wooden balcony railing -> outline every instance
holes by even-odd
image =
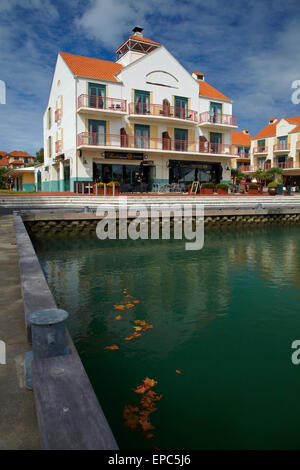
[[[82,94],[78,97],[77,108],[94,108],[96,109],[122,112],[126,112],[127,108],[127,101],[123,99],[104,97],[92,95]]]
[[[62,142],[63,141],[59,140],[55,142],[55,151],[56,153],[60,153],[62,150]]]
[[[237,117],[236,115],[232,115],[217,113],[204,112],[200,114],[199,115],[199,120],[200,124],[202,123],[221,124],[228,125],[237,126]]]
[[[197,122],[197,117],[198,113],[195,111],[181,107],[170,106],[167,104],[157,104],[135,103],[129,103],[128,107],[128,111],[129,115],[137,114],[147,116],[154,116],[174,118],[191,121],[193,122]]]
[[[57,109],[55,112],[55,122],[59,122],[61,119],[61,109]]]
[[[239,149],[234,145],[204,142],[185,140],[178,140],[166,138],[155,138],[136,136],[132,136],[116,134],[107,134],[97,133],[83,132],[77,135],[77,146],[84,146],[109,147],[139,149],[168,150],[169,151],[188,152],[211,154],[236,155]]]
[[[293,160],[288,160],[284,162],[279,162],[274,165],[280,168],[285,169],[294,168],[294,164]]]
[[[289,150],[290,148],[290,144],[287,142],[279,142],[273,146],[273,150],[274,152],[279,151]]]
[[[236,168],[238,169],[242,171],[242,172],[251,171],[253,170],[251,170],[252,166],[250,165],[240,165]]]

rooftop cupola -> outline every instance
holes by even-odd
[[[277,121],[279,120],[276,118],[272,118],[269,120],[269,124],[272,124],[276,122]]]
[[[135,26],[132,31],[133,34],[117,48],[116,53],[116,62],[124,66],[126,66],[147,54],[151,52],[156,48],[160,47],[160,43],[151,40],[143,36],[143,28],[139,26]]]
[[[196,79],[197,80],[205,81],[205,75],[203,73],[199,72],[193,72],[192,75],[192,77]]]

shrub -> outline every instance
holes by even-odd
[[[214,186],[214,184],[210,182],[208,183],[202,183],[201,187],[204,188],[213,188]]]
[[[252,184],[254,183],[250,184],[249,185],[249,189],[258,189],[258,185],[256,184]]]
[[[278,184],[277,182],[271,182],[268,184],[268,188],[277,188]]]
[[[228,190],[229,186],[228,184],[223,183],[219,183],[218,185],[217,183],[217,188],[221,189]]]
[[[107,182],[107,187],[113,187],[114,184],[116,186],[114,187],[119,187],[120,185],[121,184],[117,181],[112,181],[108,183]]]

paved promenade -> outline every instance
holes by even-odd
[[[7,350],[6,365],[0,365],[0,450],[28,450],[40,448],[38,431],[33,392],[26,389],[24,385],[24,367],[23,363],[24,355],[30,348],[26,340],[24,314],[19,275],[18,257],[12,216],[0,214],[0,283],[1,287],[0,302],[0,340],[5,341]]]

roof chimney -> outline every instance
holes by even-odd
[[[269,120],[269,124],[272,124],[276,122],[277,121],[279,120],[276,118],[272,118]]]
[[[143,37],[143,32],[142,34],[143,28],[139,26],[135,26],[132,30],[132,32],[133,32],[135,36],[142,37]]]
[[[249,134],[249,130],[247,129],[243,129],[242,133],[243,132],[245,134]]]
[[[192,77],[196,79],[197,80],[205,81],[205,75],[203,73],[199,72],[193,72],[192,75]]]

